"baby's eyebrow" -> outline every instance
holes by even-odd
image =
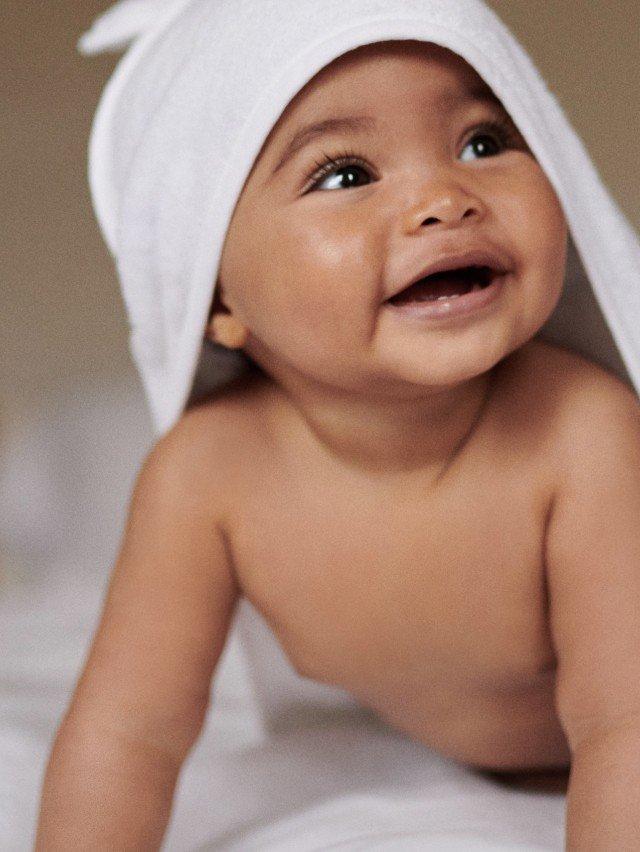
[[[300,150],[314,140],[322,136],[334,133],[343,132],[356,134],[370,131],[376,128],[378,124],[374,117],[366,115],[357,115],[353,116],[331,117],[304,125],[296,132],[287,145],[272,173],[271,178]],[[461,96],[457,95],[453,98],[445,96],[442,99],[445,105],[451,110],[457,104],[464,104],[470,102],[484,102],[506,112],[501,102],[489,88],[484,86],[471,88]]]
[[[376,119],[370,116],[356,116],[334,117],[305,125],[296,132],[286,147],[272,174],[280,170],[288,160],[292,157],[301,149],[318,137],[339,132],[361,133],[374,129],[377,125]]]

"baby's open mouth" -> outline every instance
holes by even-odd
[[[410,285],[403,290],[387,300],[388,303],[398,305],[414,302],[435,301],[442,299],[454,299],[465,294],[488,287],[497,275],[497,271],[486,266],[470,266],[462,268],[431,274]]]

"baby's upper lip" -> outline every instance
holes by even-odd
[[[417,272],[406,282],[396,287],[384,300],[387,301],[421,279],[438,272],[443,272],[471,266],[488,267],[492,270],[493,274],[503,274],[509,270],[510,262],[499,250],[485,247],[468,247],[464,250],[458,250],[441,254],[427,263],[421,266]]]

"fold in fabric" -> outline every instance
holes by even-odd
[[[124,49],[136,38],[160,20],[162,15],[176,8],[184,0],[121,0],[96,19],[89,30],[82,35],[77,44],[79,52],[86,56],[108,51],[119,51]]]

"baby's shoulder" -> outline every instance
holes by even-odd
[[[545,340],[535,339],[523,347],[513,367],[514,381],[521,392],[515,396],[533,410],[544,412],[560,458],[566,461],[569,457],[580,458],[589,453],[598,452],[598,447],[613,436],[637,430],[640,417],[640,402],[636,393],[628,384],[608,369],[571,350]]]
[[[140,466],[132,500],[136,505],[151,508],[151,514],[164,513],[168,523],[187,516],[218,524],[227,532],[231,526],[243,477],[259,476],[260,454],[253,449],[260,445],[257,406],[250,391],[245,394],[237,386],[227,392],[218,393],[215,397],[191,406],[172,427],[153,443]]]
[[[190,474],[197,477],[198,472],[205,472],[207,477],[218,482],[226,482],[228,477],[237,478],[239,470],[253,470],[257,450],[265,440],[263,386],[258,382],[250,380],[232,382],[214,395],[191,406],[174,426],[162,439],[166,451],[181,461]]]
[[[608,369],[576,352],[549,341],[538,338],[531,341],[519,351],[520,356],[516,370],[520,373],[520,378],[532,391],[553,399],[559,411],[566,417],[583,416],[588,410],[595,415],[604,408],[628,403],[640,405],[634,390],[629,385]]]
[[[529,394],[553,400],[561,411],[571,414],[581,402],[587,404],[617,397],[637,398],[634,391],[611,371],[578,353],[537,337],[530,341],[511,356],[508,375],[512,386],[521,392],[528,391],[522,398],[527,398]]]

